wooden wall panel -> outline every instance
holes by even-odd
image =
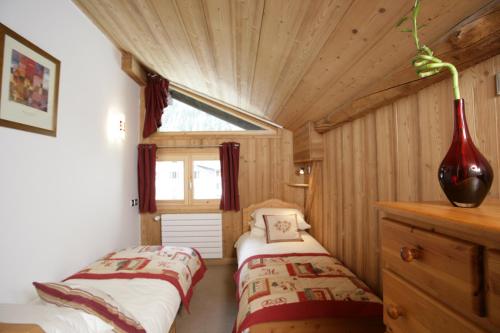
[[[378,211],[370,204],[378,199],[378,183],[384,180],[378,178],[377,161],[377,152],[375,143],[376,141],[376,121],[375,114],[372,113],[363,118],[365,122],[365,128],[366,134],[365,139],[366,153],[364,162],[367,166],[367,171],[365,175],[366,189],[368,193],[367,198],[366,206],[359,208],[368,211],[368,218],[364,223],[365,227],[362,232],[364,241],[362,250],[365,255],[361,256],[363,259],[363,264],[366,269],[362,277],[367,277],[367,281],[371,286],[375,286],[379,284],[379,272],[378,261],[379,255],[378,253],[379,249],[378,224],[371,222],[378,219]]]
[[[372,287],[380,290],[378,243],[379,243],[378,216],[371,204],[376,200],[424,201],[445,199],[437,180],[437,169],[450,144],[453,126],[451,81],[447,80],[431,86],[414,95],[404,98],[324,134],[325,157],[322,163],[323,175],[322,217],[311,220],[313,227],[323,232],[315,235],[324,245]],[[461,91],[466,104],[466,111],[471,134],[477,146],[489,160],[495,172],[495,179],[489,197],[500,198],[500,97],[495,95],[495,73],[500,72],[500,56],[496,56],[461,73]]]
[[[295,169],[293,163],[292,133],[287,130],[277,129],[276,135],[268,136],[246,136],[241,134],[233,136],[226,135],[222,136],[195,136],[183,135],[153,136],[148,142],[160,145],[179,146],[213,145],[229,141],[235,141],[240,143],[240,167],[239,176],[240,204],[241,208],[272,198],[277,198],[304,206],[304,189],[291,187],[285,184],[303,182],[302,176],[295,175]],[[235,255],[233,245],[241,234],[241,212],[223,212],[223,249],[224,257],[231,257]],[[157,244],[161,243],[160,224],[152,219],[158,214],[179,211],[174,209],[161,210],[156,214],[142,214],[141,229],[142,244]],[[179,153],[187,150],[184,148],[179,148]]]

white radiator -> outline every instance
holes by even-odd
[[[222,258],[222,214],[218,213],[199,213],[195,214],[161,214],[162,245],[183,246],[196,248],[204,258]]]

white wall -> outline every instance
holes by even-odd
[[[61,61],[58,119],[58,132],[56,138],[8,128],[0,127],[0,302],[23,303],[34,296],[31,281],[54,281],[63,279],[99,257],[114,249],[138,243],[140,226],[137,208],[130,207],[130,200],[137,197],[136,156],[138,133],[139,87],[120,70],[120,54],[112,44],[70,0],[1,0],[0,5],[0,22],[12,29]],[[125,141],[113,141],[108,138],[108,119],[113,113],[125,115],[127,132]]]

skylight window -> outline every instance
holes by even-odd
[[[162,117],[162,125],[159,129],[160,132],[178,132],[201,131],[215,131],[219,132],[234,131],[263,130],[263,128],[206,104],[200,102],[190,97],[181,94],[175,91],[171,91],[172,99],[172,104],[167,107]]]

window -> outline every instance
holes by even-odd
[[[181,207],[201,205],[213,207],[218,207],[222,192],[221,185],[221,174],[219,157],[217,151],[202,153],[201,152],[180,154],[170,151],[159,150],[156,165],[156,198],[159,206],[168,207],[177,206]]]
[[[193,200],[221,199],[221,191],[220,160],[193,160]]]
[[[156,161],[156,200],[171,200],[184,201],[184,161]]]
[[[248,121],[239,118],[231,114],[222,111],[210,105],[201,102],[195,99],[171,90],[172,104],[168,106],[162,117],[162,125],[159,129],[160,132],[173,132],[198,131],[202,132],[209,131],[220,131],[224,132],[231,131],[264,130],[264,129]]]

